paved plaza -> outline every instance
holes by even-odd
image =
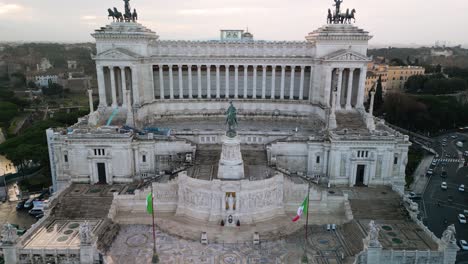
[[[285,239],[267,242],[262,241],[260,245],[254,245],[250,243],[218,244],[203,245],[197,241],[190,241],[177,238],[161,232],[157,230],[157,249],[161,263],[170,264],[194,263],[227,264],[262,263],[299,263],[303,253],[304,235],[304,228]],[[106,261],[113,264],[124,263],[150,263],[152,252],[152,233],[151,226],[141,225],[128,225],[122,227],[107,256]],[[343,238],[339,231],[335,232],[328,231],[322,226],[310,226],[307,250],[307,254],[312,263],[330,264],[335,263],[352,263],[352,258],[347,258],[347,250],[342,242]]]

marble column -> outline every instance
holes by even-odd
[[[93,96],[93,92],[92,89],[89,89],[87,90],[88,94],[89,103],[90,113],[93,113],[94,111],[93,98],[92,94]]]
[[[304,88],[304,82],[305,70],[305,66],[301,66],[300,84],[299,95],[299,100],[303,100]]]
[[[216,65],[216,98],[220,99],[220,65]]]
[[[363,103],[364,99],[365,85],[367,70],[367,66],[360,68],[360,76],[358,88],[358,93],[357,102],[355,107],[358,108],[362,109],[364,108]]]
[[[114,66],[110,66],[112,67],[109,67],[110,71],[111,90],[112,98],[112,107],[115,108],[117,107],[117,100],[116,89],[115,74],[115,70]]]
[[[248,98],[247,90],[248,80],[247,82],[248,72],[248,65],[244,65],[244,97],[242,98]]]
[[[238,69],[239,65],[235,65],[234,68],[235,66],[235,91],[234,96],[237,100],[238,96],[239,89],[238,76]]]
[[[349,71],[348,81],[348,85],[346,99],[346,104],[345,108],[346,110],[350,110],[352,109],[351,102],[352,92],[353,86],[354,70],[355,70],[354,68],[350,68]]]
[[[163,65],[159,65],[159,73],[160,89],[160,99],[164,99],[165,98],[164,91],[164,80]]]
[[[211,65],[207,65],[207,98],[211,98],[211,75],[210,77],[211,73]]]
[[[96,67],[97,73],[97,77],[99,96],[99,108],[102,108],[107,107],[107,102],[105,85],[104,70],[104,69],[101,65],[97,65]]]
[[[227,65],[225,67],[225,98],[229,98],[229,92],[230,94],[229,87],[229,71],[230,67],[231,66]]]
[[[169,78],[170,94],[170,99],[174,99],[174,95],[173,78],[173,65],[168,65],[169,67]]]
[[[179,99],[183,99],[183,87],[182,70],[182,65],[178,65],[178,79],[179,85],[178,83],[179,89]]]
[[[285,80],[285,67],[286,69],[285,65],[281,65],[281,78],[280,95],[280,99],[284,99]]]
[[[267,67],[266,65],[262,65],[263,74],[262,77],[262,99],[265,99],[266,97],[266,73]]]
[[[202,88],[201,79],[201,65],[197,65],[197,78],[198,92],[198,96],[197,96],[200,100],[202,97],[202,90],[201,86]]]
[[[326,76],[325,81],[325,92],[324,97],[325,103],[324,101],[325,106],[330,106],[330,99],[332,88],[332,76],[333,68],[332,68],[329,66],[324,67],[324,68]]]
[[[289,98],[290,100],[294,100],[294,85],[295,79],[294,81],[295,75],[295,66],[291,66],[291,76],[290,85]]]
[[[341,100],[342,86],[343,73],[344,69],[343,68],[339,68],[338,71],[337,89],[337,94],[336,109],[339,110],[342,108],[341,105]]]
[[[272,65],[272,75],[271,92],[271,99],[275,99],[275,90],[276,74],[275,69],[276,71],[276,65]]]
[[[131,75],[133,94],[133,104],[132,106],[130,101],[129,106],[138,107],[136,108],[140,107],[140,103],[139,86],[139,82],[138,73],[136,69],[136,67],[132,67],[131,70]],[[109,175],[111,175],[110,173]]]
[[[122,107],[126,108],[125,107],[127,106],[126,89],[127,91],[126,84],[125,67],[120,67],[121,79],[121,87],[122,103]],[[154,90],[154,86],[153,84],[153,88]]]
[[[193,98],[192,81],[192,65],[188,65],[188,90],[189,88],[188,94],[190,95],[188,95],[191,100]]]
[[[252,98],[255,99],[256,99],[257,91],[257,67],[258,67],[257,65],[253,65],[253,83]]]

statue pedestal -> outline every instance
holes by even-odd
[[[242,157],[240,150],[240,140],[238,136],[230,137],[224,136],[222,140],[223,143],[221,155],[219,163],[218,174],[218,179],[238,180],[244,178],[244,169]]]

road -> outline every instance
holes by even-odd
[[[468,135],[459,133],[451,133],[435,138],[436,142],[432,146],[440,156],[434,159],[438,161],[436,166],[432,166],[434,173],[427,185],[423,195],[423,200],[421,201],[423,221],[436,236],[440,237],[448,225],[454,224],[457,232],[456,236],[458,240],[463,239],[468,241],[468,224],[460,224],[457,218],[457,215],[468,209],[468,167],[463,167],[464,163],[459,161],[463,158],[463,151],[468,150]],[[460,251],[457,257],[457,263],[468,263],[468,251]],[[460,140],[467,140],[462,149],[458,148],[455,143]],[[464,193],[458,190],[460,184],[464,184],[467,189]],[[441,182],[446,182],[448,187],[446,191],[441,188]],[[448,139],[445,147],[442,142],[443,138]],[[447,172],[445,178],[441,176],[443,171]],[[452,135],[457,135],[456,139],[451,138]],[[450,195],[453,201],[448,200]]]

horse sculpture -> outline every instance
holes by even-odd
[[[135,23],[138,19],[138,15],[136,9],[134,9],[132,16],[133,23],[134,21]]]
[[[333,17],[330,9],[328,9],[327,22],[328,23],[330,24],[333,23]]]
[[[349,14],[347,14],[346,19],[347,23],[351,23],[351,19],[353,19],[354,24],[356,21],[355,16],[356,10],[353,8]]]
[[[108,20],[111,16],[113,19],[113,21],[115,21],[115,17],[114,13],[110,7],[108,10]]]
[[[122,13],[118,11],[116,7],[114,7],[114,15],[115,19],[119,22],[123,22],[123,17]]]

